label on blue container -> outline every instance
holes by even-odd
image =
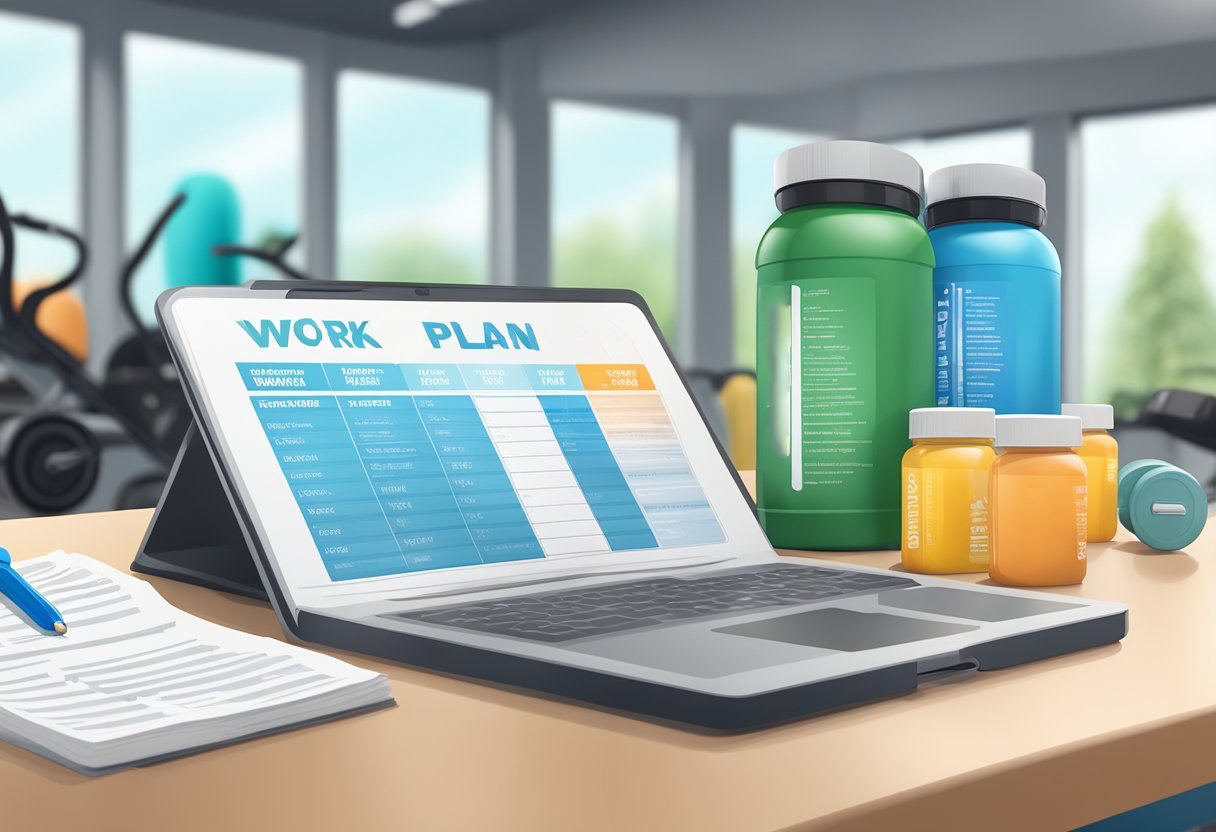
[[[1016,341],[1013,289],[1008,283],[968,281],[964,283],[938,283],[935,293],[935,356],[936,402],[938,406],[995,408],[999,413],[1013,412],[1015,406],[1016,382],[1010,369]]]

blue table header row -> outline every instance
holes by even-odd
[[[515,391],[582,391],[583,387],[576,365],[528,364],[406,364],[372,363],[347,364],[238,362],[237,366],[247,390],[265,392],[322,391],[413,391],[417,392],[510,390]]]

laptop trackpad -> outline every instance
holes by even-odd
[[[930,621],[905,616],[882,613],[867,613],[838,608],[825,608],[716,629],[715,632],[841,651],[859,651],[884,647],[971,631],[978,628],[971,625]]]

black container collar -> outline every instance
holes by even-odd
[[[920,195],[904,187],[888,183],[865,180],[834,179],[830,180],[813,180],[790,184],[777,191],[775,198],[777,208],[782,213],[809,205],[829,203],[859,203],[895,209],[916,217],[920,211]]]
[[[928,229],[951,223],[978,221],[1000,221],[1013,222],[1041,229],[1045,223],[1047,210],[1038,204],[1009,197],[963,197],[930,204],[926,209],[925,224]]]

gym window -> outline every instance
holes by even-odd
[[[1135,418],[1145,397],[1157,388],[1178,387],[1216,394],[1216,333],[1211,324],[1216,315],[1216,105],[1207,105],[1087,118],[1079,124],[1080,165],[1082,296],[1082,401],[1113,402],[1119,418]]]
[[[0,11],[0,112],[4,118],[0,131],[0,183],[6,205],[11,213],[27,213],[76,229],[81,223],[80,179],[81,175],[81,36],[77,26]],[[17,280],[46,280],[60,277],[75,262],[72,250],[54,237],[17,230],[15,276]]]
[[[733,128],[731,137],[732,147],[731,219],[734,326],[734,362],[741,367],[755,368],[756,330],[756,283],[755,256],[761,237],[778,214],[771,186],[774,161],[782,151],[795,146],[824,139],[824,136],[766,127],[740,124]]]
[[[125,234],[128,248],[134,247],[185,178],[202,174],[218,176],[235,192],[240,244],[270,248],[301,232],[303,153],[302,65],[286,57],[133,32],[125,37],[126,95],[126,188]],[[146,315],[167,281],[161,256],[153,251],[135,281],[138,304]],[[278,276],[261,264],[245,261],[240,264],[240,279]],[[302,245],[297,242],[287,260],[302,263]],[[206,283],[197,275],[188,280]]]
[[[337,213],[338,274],[346,279],[468,283],[486,282],[488,274],[490,179],[490,99],[486,92],[473,88],[350,70],[340,73],[338,83]]]
[[[677,241],[678,123],[673,117],[569,102],[556,102],[551,105],[551,180],[552,282],[554,286],[626,288],[638,291],[646,300],[669,342],[675,342],[677,327]]]
[[[926,180],[931,173],[943,167],[960,164],[993,163],[1029,168],[1033,168],[1031,131],[1025,126],[1011,127],[928,137],[920,137],[890,142],[892,146],[912,155],[921,164]]]

